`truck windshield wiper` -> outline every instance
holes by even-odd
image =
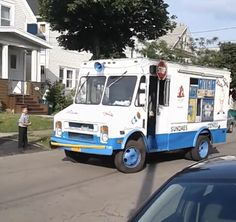
[[[77,96],[79,94],[85,84],[88,80],[88,75],[89,77],[90,72],[88,72],[85,78],[87,79],[82,83],[82,84],[79,90],[78,91]]]
[[[127,72],[126,70],[120,77],[113,82],[108,85],[107,88],[109,88],[116,83],[122,79]]]

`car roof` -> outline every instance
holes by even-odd
[[[220,156],[222,157],[217,157],[213,158],[203,161],[186,168],[175,175],[173,179],[182,180],[195,180],[193,181],[202,180],[209,180],[214,179],[219,180],[223,182],[222,180],[227,179],[236,180],[236,157],[234,156]]]
[[[192,165],[184,169],[173,176],[160,187],[142,206],[133,217],[129,219],[129,222],[137,221],[150,205],[151,201],[155,199],[160,192],[171,184],[186,182],[186,183],[191,182],[195,183],[198,182],[206,182],[212,180],[217,183],[227,183],[227,181],[236,182],[236,156],[219,156],[202,161]]]

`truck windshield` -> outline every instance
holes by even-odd
[[[122,79],[121,76],[110,76],[108,79],[106,86],[102,104],[104,105],[117,106],[129,106],[131,103],[137,79],[137,77],[133,76],[122,76]]]
[[[80,104],[98,104],[102,101],[101,100],[104,88],[106,77],[104,76],[84,76],[80,78],[80,80],[77,93],[75,99],[75,103]]]

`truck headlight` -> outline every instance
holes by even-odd
[[[59,137],[62,135],[62,122],[61,121],[57,121],[55,124],[55,135]]]
[[[109,138],[108,133],[108,126],[101,126],[100,129],[100,134],[101,132],[100,138],[101,142],[106,143],[107,142]]]

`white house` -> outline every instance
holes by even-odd
[[[58,45],[57,38],[59,36],[59,32],[53,31],[50,28],[50,24],[42,21],[39,15],[39,9],[38,0],[27,0],[27,2],[32,11],[37,18],[38,33],[37,31],[36,35],[46,40],[53,48],[49,49],[42,50],[40,54],[40,62],[41,78],[43,82],[48,79],[52,82],[57,80],[63,83],[66,90],[73,89],[76,85],[78,78],[78,74],[79,68],[82,62],[90,59],[92,55],[90,53],[67,50],[64,49]]]
[[[183,24],[177,24],[177,26],[171,31],[170,31],[165,35],[159,38],[157,41],[162,41],[164,40],[167,44],[169,48],[174,49],[181,49],[187,52],[192,53],[191,44],[191,36],[188,30],[187,26],[186,26]],[[126,48],[125,53],[128,58],[139,58],[144,56],[140,53],[140,52],[144,46],[141,42],[138,41],[138,39],[134,38],[135,43],[135,47],[133,49],[129,47]]]
[[[31,28],[31,24],[36,23],[36,18],[25,0],[0,0],[0,98],[1,106],[19,111],[20,105],[25,104],[28,98],[30,101],[37,102],[37,92],[33,92],[36,84],[41,82],[40,67],[39,65],[40,61],[39,55],[42,49],[44,50],[51,48],[50,44],[38,37],[27,32]],[[39,104],[38,108],[42,109]],[[26,97],[26,95],[31,96],[32,97]],[[23,95],[23,98],[19,97]]]

